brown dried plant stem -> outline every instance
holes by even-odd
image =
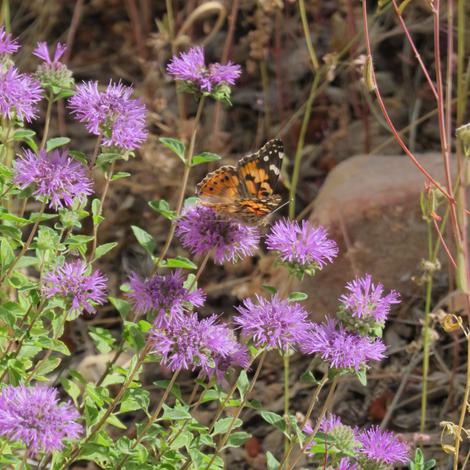
[[[183,205],[191,168],[191,164],[195,146],[196,137],[203,111],[205,100],[205,96],[201,94],[195,118],[194,125],[184,164],[184,170],[182,182],[175,212],[176,212],[176,218],[172,220],[165,244],[158,258],[153,270],[153,273],[157,272],[161,262],[163,261],[166,256],[172,242],[175,233],[177,218],[180,215]]]
[[[261,354],[257,368],[248,388],[244,395],[241,403],[234,414],[230,423],[227,431],[220,440],[215,452],[211,459],[207,465],[203,470],[209,470],[212,464],[216,458],[223,448],[229,438],[235,424],[240,414],[247,402],[248,398],[252,391],[261,371],[267,352],[266,350]]]
[[[136,363],[129,373],[128,377],[121,387],[118,393],[109,406],[104,414],[96,425],[92,429],[89,435],[81,442],[73,447],[71,454],[60,468],[62,470],[66,470],[79,454],[81,448],[91,440],[105,424],[111,414],[119,403],[128,387],[129,387],[138,371],[143,364],[147,355],[150,351],[151,347],[150,343],[147,342],[145,346],[140,353]]]
[[[171,391],[176,381],[181,370],[181,368],[176,370],[173,374],[171,379],[166,388],[153,414],[148,420],[146,424],[135,441],[130,448],[130,450],[135,449],[145,436],[146,433],[156,420],[160,414],[161,410]],[[128,454],[116,465],[116,470],[120,470],[130,457],[130,454]]]

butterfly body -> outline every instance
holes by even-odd
[[[196,192],[202,204],[211,207],[216,211],[237,218],[244,222],[256,224],[261,222],[274,210],[279,206],[282,200],[281,196],[275,193],[276,186],[279,178],[284,149],[282,142],[278,138],[268,142],[257,152],[241,159],[236,166],[223,166],[208,174],[196,187]]]

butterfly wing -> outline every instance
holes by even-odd
[[[274,139],[269,141],[259,150],[255,153],[242,158],[237,165],[239,177],[239,191],[243,198],[254,198],[260,200],[268,199],[273,196],[279,179],[284,149],[283,143],[278,139]]]
[[[208,174],[196,187],[196,194],[202,199],[208,202],[221,203],[233,200],[239,198],[239,185],[240,181],[237,169],[233,166],[223,166]]]

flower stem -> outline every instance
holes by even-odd
[[[111,180],[114,172],[115,166],[115,161],[113,161],[105,177],[105,185],[103,189],[103,192],[100,199],[100,204],[97,216],[99,216],[102,214],[105,200],[107,196]],[[99,223],[93,223],[93,234],[92,249],[89,256],[89,261],[93,262],[98,241],[98,231]]]
[[[307,412],[301,424],[301,431],[310,418],[316,404],[318,400],[319,395],[324,386],[328,381],[328,372],[326,372],[320,382],[317,386],[308,406]],[[284,464],[288,465],[288,459],[292,451],[294,446],[294,442],[291,442],[286,452],[285,451],[283,459],[280,464],[280,470]]]
[[[421,410],[420,423],[420,432],[424,432],[426,420],[427,402],[427,387],[428,381],[429,361],[430,347],[429,334],[431,302],[431,297],[433,285],[433,276],[432,272],[429,272],[426,280],[426,289],[425,306],[423,330],[423,359],[422,382]],[[427,222],[428,242],[428,256],[431,263],[436,259],[433,255],[432,227],[430,221]]]
[[[318,59],[316,55],[314,47],[311,40],[308,22],[306,13],[305,4],[304,0],[299,0],[299,11],[301,19],[303,31],[308,51],[312,64],[314,71],[318,70],[320,66],[319,65]]]
[[[43,135],[40,146],[40,150],[43,150],[45,146],[47,139],[49,131],[51,116],[53,100],[53,97],[52,92],[50,92],[47,99],[48,100],[47,105]]]
[[[293,219],[295,216],[295,201],[296,191],[299,179],[300,167],[305,138],[312,110],[313,103],[315,98],[320,80],[320,72],[316,72],[307,101],[304,114],[294,159],[294,164],[292,176],[290,183],[289,194],[289,218]]]
[[[246,404],[248,397],[252,391],[261,371],[267,352],[268,351],[264,351],[261,355],[257,368],[248,388],[244,396],[240,405],[237,409],[230,423],[227,431],[220,440],[215,452],[208,464],[204,470],[209,470],[212,464],[226,443],[241,412]]]
[[[177,369],[173,374],[173,375],[165,390],[163,395],[158,404],[154,412],[151,416],[135,441],[132,445],[130,449],[131,450],[135,449],[145,436],[146,433],[150,427],[151,427],[158,417],[165,402],[174,385],[179,374],[182,369]],[[131,454],[127,454],[116,466],[116,470],[120,470],[129,458]]]
[[[7,271],[0,278],[0,284],[9,277],[16,265],[29,248],[36,233],[46,206],[45,203],[42,203],[40,211],[27,239],[23,246],[21,250],[16,257],[9,267]]]
[[[165,244],[157,260],[153,270],[153,274],[157,271],[161,263],[166,256],[174,236],[177,219],[181,212],[183,205],[191,167],[192,158],[194,151],[197,132],[201,118],[205,100],[205,96],[201,96],[198,106],[195,118],[194,125],[184,164],[184,170],[182,182],[176,208],[176,217],[172,220]]]
[[[119,403],[125,392],[132,382],[134,377],[142,365],[151,346],[148,342],[141,352],[134,367],[130,372],[128,377],[100,420],[92,429],[89,435],[80,443],[74,447],[69,458],[64,463],[60,469],[62,470],[66,470],[78,455],[81,447],[88,443],[105,424],[111,414]]]
[[[283,398],[284,400],[284,418],[287,424],[289,421],[289,367],[290,357],[287,352],[284,352],[283,357],[284,381],[284,394]],[[289,449],[289,440],[288,436],[284,436],[284,454],[285,456]]]

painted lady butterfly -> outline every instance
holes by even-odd
[[[236,166],[223,166],[208,174],[196,187],[196,193],[199,197],[202,204],[210,207],[219,212],[224,213],[249,223],[259,223],[276,208],[280,205],[282,199],[280,195],[275,193],[276,186],[279,179],[282,159],[284,155],[284,147],[281,140],[274,139],[267,142],[260,150],[241,159]]]

